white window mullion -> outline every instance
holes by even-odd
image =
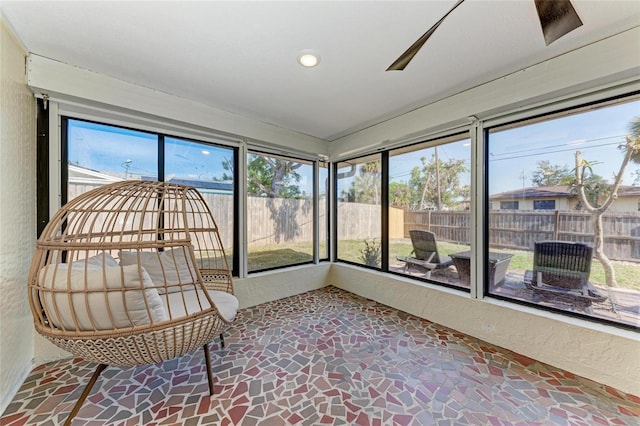
[[[471,283],[470,292],[471,298],[483,299],[484,289],[484,258],[483,254],[484,240],[484,224],[483,220],[484,202],[484,187],[483,183],[484,169],[484,135],[482,122],[474,118],[470,128],[472,166],[471,193],[470,218],[470,227],[471,231],[470,240],[472,257],[471,258]]]
[[[235,194],[238,200],[238,206],[239,210],[238,214],[239,224],[238,223],[239,231],[238,240],[235,244],[239,244],[238,254],[239,258],[239,269],[238,273],[240,278],[245,278],[247,275],[248,265],[247,261],[248,257],[247,217],[247,173],[246,169],[247,159],[247,144],[243,141],[238,148],[238,168],[237,172],[238,186],[238,194]]]

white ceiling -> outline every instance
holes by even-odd
[[[442,98],[623,31],[640,25],[640,1],[571,1],[584,25],[547,47],[544,43],[533,0],[492,1],[467,0],[450,15],[404,71],[384,72],[387,67],[454,4],[455,0],[409,2],[402,1],[316,2],[248,2],[180,1],[107,2],[101,1],[73,2],[48,1],[40,2],[1,0],[2,14],[30,52],[144,86],[176,95],[319,138],[333,140]],[[316,51],[322,58],[319,67],[306,70],[297,63],[297,54],[306,48]],[[629,48],[629,54],[640,55],[640,43]]]

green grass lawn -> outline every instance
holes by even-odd
[[[259,247],[250,249],[248,262],[250,271],[271,268],[286,265],[308,262],[313,260],[311,243],[301,244],[284,244]],[[640,291],[640,265],[628,262],[614,262],[613,262],[619,287],[633,290]],[[531,268],[533,261],[533,252],[517,250],[497,249],[495,251],[513,254],[509,267],[508,273],[520,274],[524,275],[525,271]],[[363,240],[348,240],[339,242],[338,249],[340,259],[357,263],[364,263],[362,255],[365,245]],[[389,247],[390,251],[390,265],[402,263],[396,261],[396,256],[406,256],[412,251],[410,240],[392,240]],[[605,277],[603,268],[599,261],[593,260],[590,278],[592,284],[605,287]],[[469,246],[445,242],[438,242],[439,253],[446,255],[457,252],[469,250]],[[321,253],[325,252],[324,245],[321,249]]]
[[[252,248],[248,250],[248,271],[255,271],[289,265],[309,262],[313,261],[313,247],[311,243],[301,243],[297,244],[289,244],[269,245]],[[320,253],[326,253],[326,246],[321,244],[320,249]]]

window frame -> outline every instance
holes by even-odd
[[[271,267],[249,270],[248,264],[249,256],[248,241],[245,248],[246,272],[248,276],[255,274],[277,270],[285,268],[314,264],[317,263],[317,254],[318,240],[316,235],[317,221],[316,215],[317,205],[317,179],[315,170],[317,167],[317,160],[312,160],[305,158],[296,157],[288,154],[274,153],[254,147],[248,147],[245,162],[245,176],[248,172],[248,168],[247,163],[250,155],[255,155],[266,156],[308,163],[312,168],[312,190],[311,201],[313,210],[312,215],[313,219],[312,228],[312,259],[308,261],[290,263]],[[247,204],[249,195],[247,188],[249,183],[247,183],[244,194],[245,204]],[[247,214],[243,229],[248,230],[249,222]]]
[[[533,210],[555,210],[556,208],[556,201],[557,200],[553,199],[547,200],[549,199],[535,200],[534,198],[533,203]],[[541,204],[544,207],[540,207]],[[547,207],[550,205],[552,207]]]
[[[382,271],[393,275],[452,289],[460,292],[469,294],[473,292],[472,286],[469,288],[420,276],[415,276],[389,270],[388,227],[388,221],[390,204],[388,191],[390,183],[388,177],[390,172],[389,159],[395,155],[399,155],[406,154],[426,149],[442,147],[452,143],[460,142],[469,139],[471,142],[472,138],[471,126],[464,130],[437,135],[436,137],[423,139],[409,144],[391,148],[382,152],[387,154],[387,180],[382,182],[382,187],[387,189],[387,201],[384,206],[386,217],[387,229],[385,235],[388,237],[383,240],[387,242],[387,249],[386,254],[383,250],[383,257],[387,262],[387,268]],[[473,159],[472,150],[470,146],[469,155],[469,161],[472,163],[469,171],[469,185],[473,180]],[[470,234],[473,214],[473,210],[470,208],[469,212]],[[472,242],[469,241],[470,247]],[[473,262],[472,258],[469,262]]]
[[[544,106],[527,114],[520,114],[516,119],[508,118],[487,120],[483,123],[482,160],[482,168],[488,172],[483,174],[482,185],[485,202],[478,207],[481,212],[483,233],[486,237],[482,242],[483,263],[488,259],[489,247],[489,216],[491,212],[489,205],[489,164],[490,156],[489,137],[490,131],[498,129],[502,131],[534,124],[600,109],[635,101],[640,101],[640,91],[631,91],[631,92],[575,103],[554,109]],[[483,297],[556,314],[566,317],[582,320],[592,323],[608,325],[616,328],[629,330],[640,333],[640,325],[636,326],[603,318],[591,316],[584,313],[547,306],[490,292],[489,287],[489,270],[485,268],[483,281],[481,284]]]
[[[69,170],[69,142],[68,138],[69,126],[69,120],[77,121],[122,129],[156,136],[157,140],[157,181],[165,181],[165,146],[164,141],[166,137],[220,148],[229,149],[233,154],[236,166],[234,170],[234,200],[233,205],[234,210],[233,214],[236,219],[238,216],[238,193],[237,164],[239,156],[239,149],[235,146],[187,137],[180,135],[169,134],[158,131],[152,131],[121,124],[115,124],[110,122],[93,119],[81,118],[72,115],[60,114],[60,156],[61,160],[60,169],[60,195],[61,205],[67,204],[68,200]],[[234,239],[233,248],[230,254],[232,255],[232,275],[239,278],[239,242],[238,238],[239,234],[239,220],[234,220],[232,234]]]
[[[388,250],[388,242],[383,248],[383,241],[389,240],[384,233],[385,228],[382,222],[383,212],[385,208],[382,191],[384,186],[382,178],[388,165],[385,165],[385,160],[381,152],[375,152],[368,154],[341,159],[333,162],[333,215],[334,221],[333,238],[334,244],[333,257],[332,261],[342,263],[353,265],[376,271],[386,271],[382,268],[384,256],[386,255],[385,250]],[[381,214],[380,241],[381,267],[372,266],[344,259],[339,259],[339,249],[338,226],[339,218],[338,207],[339,203],[338,200],[339,194],[338,190],[339,172],[339,164],[351,161],[356,161],[361,159],[372,158],[377,155],[380,155],[381,167],[381,176],[380,180],[381,186],[380,202]],[[355,165],[365,164],[371,161],[362,161]],[[357,172],[353,173],[355,177]]]

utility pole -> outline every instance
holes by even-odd
[[[522,180],[522,195],[523,203],[524,204],[525,198],[525,172],[522,168],[520,176]],[[524,207],[524,205],[522,207],[523,209]]]
[[[127,159],[123,164],[123,166],[125,169],[125,180],[129,179],[128,178],[128,172],[130,165],[132,162],[132,160],[131,159]]]
[[[438,211],[442,210],[441,192],[440,173],[439,161],[438,154],[438,150],[437,145],[435,148],[434,146],[435,152],[436,177],[437,199],[437,209]]]

